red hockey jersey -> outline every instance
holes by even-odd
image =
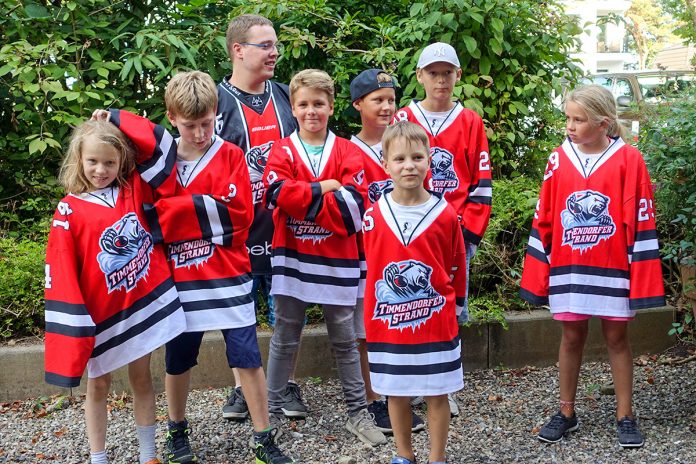
[[[126,186],[78,195],[69,195],[60,200],[51,225],[46,255],[45,275],[45,379],[49,383],[63,387],[77,387],[85,368],[90,378],[106,374],[151,352],[186,329],[186,320],[161,245],[155,244],[143,212],[143,202],[153,201],[151,189],[135,172]]]
[[[226,76],[218,86],[218,113],[216,119],[216,132],[221,138],[238,146],[244,151],[251,184],[254,207],[254,219],[249,234],[247,245],[250,256],[252,273],[265,275],[271,273],[271,246],[273,234],[273,224],[272,213],[264,207],[262,199],[265,192],[262,177],[271,147],[274,142],[291,134],[297,127],[289,99],[289,91],[286,85],[267,80],[263,95],[250,95],[244,93],[229,83],[230,76]]]
[[[266,190],[266,207],[274,209],[273,268],[272,294],[291,296],[305,302],[338,305],[355,305],[358,282],[360,273],[357,246],[355,235],[361,226],[366,188],[361,156],[354,144],[329,132],[325,144],[316,175],[310,169],[311,165],[297,132],[273,144],[264,176]],[[339,190],[322,195],[319,181],[336,178],[342,185]]]
[[[465,240],[470,243],[479,244],[488,225],[492,202],[492,184],[490,159],[486,134],[482,119],[473,110],[463,108],[458,102],[436,131],[432,130],[418,102],[414,101],[409,105],[395,113],[394,121],[407,120],[421,125],[429,135],[432,159],[431,163],[432,187],[433,191],[444,194],[444,198],[453,206],[459,215]]]
[[[183,178],[180,174],[173,185],[166,183],[155,191],[160,195],[154,205],[146,205],[145,210],[156,243],[163,242],[167,244],[167,256],[186,316],[188,332],[249,326],[256,322],[251,289],[252,285],[248,252],[245,245],[253,218],[250,181],[243,153],[238,147],[215,136],[210,148]],[[177,148],[175,141],[164,128],[125,111],[112,110],[112,120],[140,149],[139,159],[147,159],[150,154]]]
[[[564,312],[617,317],[632,317],[637,309],[664,305],[664,294],[650,178],[640,152],[616,138],[594,165],[585,167],[581,162],[574,145],[568,139],[550,155],[547,165],[530,235],[521,283],[521,297],[534,304],[549,304],[552,313]]]
[[[406,237],[402,236],[400,218],[394,212],[392,195],[387,192],[365,213],[363,227],[368,272],[364,304],[364,318],[372,389],[379,394],[403,396],[438,395],[455,392],[463,387],[461,352],[457,315],[461,312],[466,288],[466,258],[464,242],[455,210],[442,198],[435,196],[424,206],[422,219],[412,230],[413,235]]]

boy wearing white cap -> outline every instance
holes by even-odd
[[[450,44],[439,42],[428,45],[421,53],[417,64],[416,75],[419,83],[425,88],[425,98],[421,101],[413,100],[408,106],[397,111],[394,121],[407,120],[418,124],[426,130],[430,140],[432,190],[441,193],[457,212],[466,246],[467,281],[467,296],[468,288],[469,262],[484,234],[490,218],[492,192],[491,167],[485,128],[481,117],[474,111],[465,108],[457,101],[453,100],[454,87],[462,73],[456,51]],[[468,319],[467,298],[458,321],[465,323]],[[459,415],[457,404],[450,395],[450,411],[453,416]]]

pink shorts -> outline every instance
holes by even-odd
[[[553,313],[553,319],[558,321],[571,322],[582,321],[590,319],[592,315],[572,313],[573,312],[564,312],[560,313]],[[612,321],[621,321],[625,322],[630,321],[634,319],[633,317],[622,317],[600,316],[596,316],[602,319]]]

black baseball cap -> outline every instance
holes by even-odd
[[[381,88],[396,88],[396,79],[384,70],[374,68],[363,71],[354,79],[350,82],[350,90],[351,102],[353,102],[372,92]],[[382,73],[389,75],[393,79],[389,82],[379,82],[377,76]]]

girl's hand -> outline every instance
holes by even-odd
[[[110,112],[106,110],[102,109],[97,109],[92,113],[91,120],[98,121],[102,121],[106,122],[110,121]]]

